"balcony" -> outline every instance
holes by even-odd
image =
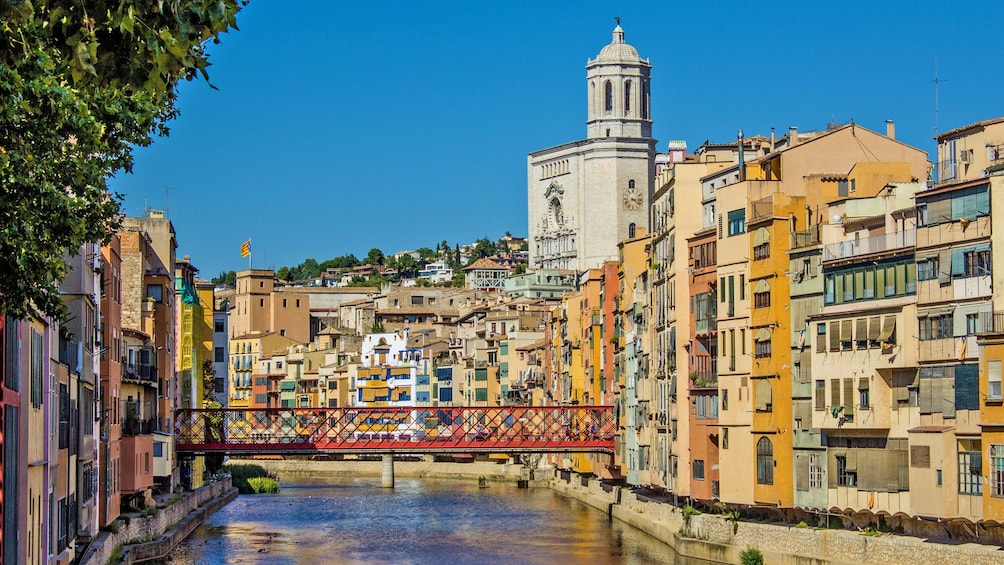
[[[706,318],[697,319],[695,325],[695,332],[698,337],[706,337],[717,328],[717,321],[715,316],[711,316]]]
[[[122,365],[122,379],[151,383],[157,383],[158,379],[158,367],[148,364],[126,363]]]
[[[851,240],[825,245],[823,261],[833,261],[855,257],[886,252],[909,247],[914,247],[916,243],[916,230],[911,229],[898,232]]]
[[[717,371],[713,370],[711,371],[702,371],[691,373],[690,378],[692,383],[692,387],[697,389],[706,388],[713,389],[718,387],[718,380]]]
[[[940,161],[937,166],[937,183],[943,183],[956,180],[958,176],[958,169],[957,162],[954,158],[949,160]]]
[[[774,217],[773,216],[773,197],[768,197],[755,201],[751,202],[750,209],[750,214],[746,224],[753,223]]]
[[[820,224],[817,224],[806,230],[794,232],[790,233],[790,245],[791,249],[795,249],[817,245],[821,242],[820,233]]]
[[[997,334],[1004,333],[1004,311],[996,311],[994,312],[985,312],[979,313],[978,325],[976,334]]]
[[[153,433],[155,427],[153,419],[126,418],[121,425],[122,436],[148,435]]]

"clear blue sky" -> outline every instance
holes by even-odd
[[[167,205],[178,234],[180,256],[188,254],[206,277],[248,266],[239,255],[241,242],[252,236],[255,267],[294,265],[311,256],[319,261],[351,252],[362,258],[372,246],[388,253],[446,241],[468,243],[482,236],[527,235],[526,154],[532,151],[585,137],[585,63],[610,41],[615,16],[620,14],[627,41],[652,62],[653,128],[661,152],[670,139],[684,139],[692,150],[705,140],[730,141],[741,127],[746,134],[825,128],[831,120],[856,123],[883,132],[885,119],[896,119],[899,140],[933,151],[935,57],[940,77],[940,130],[1002,115],[1001,40],[1004,4],[996,2],[594,2],[306,2],[255,0],[237,17],[241,30],[210,46],[213,90],[200,81],[181,85],[180,118],[171,123],[172,135],[136,152],[135,173],[115,179],[111,187],[125,195],[125,210],[130,216]]]

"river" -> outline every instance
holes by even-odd
[[[672,548],[575,500],[567,499],[546,488],[518,489],[515,485],[495,483],[480,489],[475,481],[398,479],[394,489],[381,489],[379,476],[351,479],[285,479],[280,494],[241,496],[209,518],[167,557],[168,564],[262,563],[273,564],[392,564],[421,563],[452,564],[548,564],[587,563],[591,565],[664,563],[669,564],[703,564],[677,556]]]

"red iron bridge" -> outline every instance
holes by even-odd
[[[613,406],[594,406],[511,407],[435,407],[215,409],[180,409],[176,411],[176,451],[182,454],[207,454],[211,453],[281,455],[341,453],[345,454],[442,453],[501,453],[590,452],[613,454],[617,424]]]

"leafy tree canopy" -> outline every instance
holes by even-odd
[[[225,272],[221,272],[218,276],[211,279],[211,282],[216,285],[222,285],[230,287],[234,287],[236,283],[236,272],[233,270]]]
[[[68,269],[67,258],[88,242],[103,242],[118,228],[121,196],[110,192],[105,180],[119,171],[131,172],[133,147],[149,145],[155,136],[167,134],[166,123],[178,114],[174,104],[180,79],[206,78],[209,61],[203,45],[236,27],[236,15],[247,2],[243,0],[193,0],[167,2],[143,0],[0,0],[0,239],[0,312],[19,318],[36,312],[61,319],[67,314],[57,290]]]
[[[373,248],[369,250],[369,251],[364,261],[367,264],[375,265],[379,264],[383,264],[385,257],[384,253],[378,248]]]

